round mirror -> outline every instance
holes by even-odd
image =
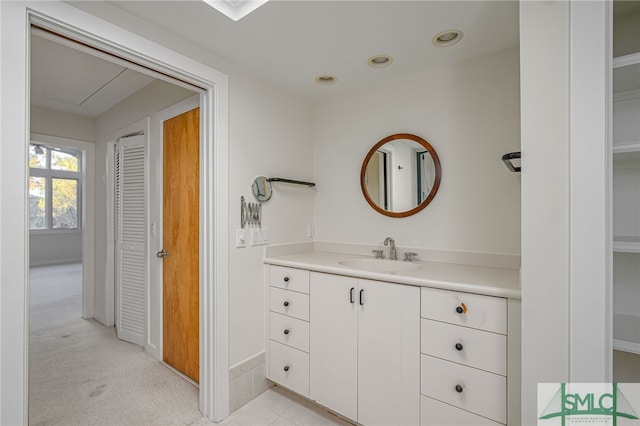
[[[265,176],[261,176],[254,179],[251,187],[252,193],[255,199],[259,202],[266,202],[271,198],[272,194],[272,188],[271,183]]]
[[[384,215],[392,217],[406,217],[414,214],[425,208],[434,198],[438,190],[441,179],[441,163],[435,150],[424,138],[411,134],[394,134],[383,139],[371,148],[364,160],[361,171],[361,187],[365,198],[372,208]]]

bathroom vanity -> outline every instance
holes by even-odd
[[[306,243],[267,248],[265,273],[268,312],[267,359],[267,378],[280,385],[358,424],[433,425],[492,425],[520,423],[520,294],[518,262],[508,256],[480,255],[418,250],[418,261],[410,262],[375,259],[369,255],[371,247],[320,243]]]

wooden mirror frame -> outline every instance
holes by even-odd
[[[363,161],[360,176],[361,189],[365,199],[372,208],[381,214],[389,217],[400,218],[411,216],[423,210],[433,199],[438,191],[440,185],[442,173],[441,164],[438,156],[435,150],[429,142],[422,138],[416,135],[405,133],[398,133],[386,137],[378,142],[371,148]],[[435,169],[435,175],[433,187],[425,200],[417,206],[407,211],[395,212],[385,210],[376,204],[369,195],[365,182],[365,178],[367,166],[371,158],[382,146],[391,141],[400,139],[404,139],[413,141],[423,146],[430,155],[434,163]]]

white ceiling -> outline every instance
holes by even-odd
[[[237,64],[241,65],[290,90],[311,100],[315,100],[361,87],[381,84],[392,79],[432,67],[483,55],[519,44],[519,10],[517,1],[397,1],[347,1],[271,0],[236,23],[202,1],[116,1],[111,3],[122,9],[176,34]],[[434,47],[431,41],[435,33],[451,28],[462,30],[465,37],[457,44],[448,48]],[[388,68],[376,69],[369,68],[366,61],[375,54],[389,54],[395,59]],[[315,77],[321,74],[335,75],[338,80],[334,86],[320,86],[315,83]]]
[[[271,0],[236,23],[201,0],[171,1],[146,1],[117,1],[109,3],[175,34],[234,63],[249,69],[281,87],[306,98],[315,101],[363,87],[374,87],[400,77],[434,67],[483,55],[519,44],[517,1],[425,1],[381,1],[345,0],[339,1]],[[153,78],[68,47],[68,43],[59,44],[45,37],[33,36],[32,41],[31,89],[33,104],[64,111],[95,117],[151,82]],[[431,42],[433,35],[445,29],[460,29],[465,34],[460,42],[448,48],[435,47]],[[374,69],[367,65],[368,58],[377,54],[388,54],[394,58],[390,67]],[[323,73],[337,76],[337,84],[330,86],[315,84],[315,78]]]
[[[31,42],[31,100],[32,104],[52,109],[93,117],[97,116],[153,81],[153,78],[96,57],[51,40],[45,35],[32,35]]]

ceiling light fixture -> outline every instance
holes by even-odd
[[[337,79],[335,76],[329,75],[323,75],[316,77],[315,81],[319,84],[324,85],[331,85],[336,83]]]
[[[432,42],[434,46],[441,47],[447,47],[457,43],[462,39],[463,35],[463,31],[452,29],[442,31],[433,36]]]
[[[381,68],[389,66],[393,62],[393,58],[391,56],[387,55],[376,55],[368,59],[368,65],[373,68]]]
[[[236,22],[267,2],[269,0],[202,0],[234,21]]]

